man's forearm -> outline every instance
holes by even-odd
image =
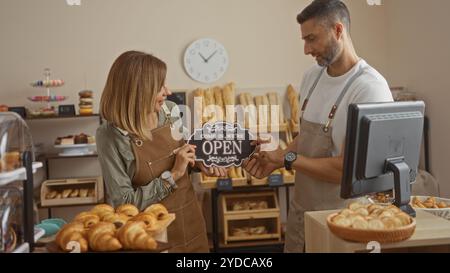
[[[335,184],[340,184],[342,179],[343,171],[343,157],[316,158],[311,158],[299,155],[297,159],[293,164],[293,169],[306,175],[316,179]]]

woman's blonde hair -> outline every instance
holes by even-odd
[[[119,56],[115,61],[110,70],[100,103],[100,113],[102,117],[115,126],[128,132],[144,140],[151,139],[148,117],[150,113],[155,112],[155,106],[157,94],[163,87],[165,83],[167,68],[165,63],[159,59],[149,54],[136,51],[128,51]]]

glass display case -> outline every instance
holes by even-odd
[[[33,250],[36,235],[34,227],[33,202],[33,174],[37,168],[42,167],[42,163],[34,161],[32,137],[28,127],[24,120],[18,114],[11,112],[1,112],[0,115],[0,253],[5,252],[29,252]]]
[[[1,112],[0,115],[0,173],[9,172],[13,171],[23,166],[22,158],[22,154],[27,151],[33,152],[33,144],[31,135],[28,127],[24,120],[17,114],[12,112]],[[34,159],[32,153],[32,160]]]

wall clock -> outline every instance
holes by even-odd
[[[184,56],[184,67],[188,75],[194,80],[204,83],[210,83],[218,80],[224,75],[228,67],[229,61],[227,52],[224,46],[216,40],[208,38],[203,38],[195,41],[187,47]]]

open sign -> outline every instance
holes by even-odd
[[[255,148],[251,143],[254,138],[248,129],[244,129],[238,124],[229,123],[220,121],[221,122],[209,123],[205,124],[202,129],[196,129],[189,139],[188,143],[197,146],[196,153],[196,161],[201,161],[205,166],[209,167],[213,166],[220,167],[241,166],[243,161],[251,156]]]

